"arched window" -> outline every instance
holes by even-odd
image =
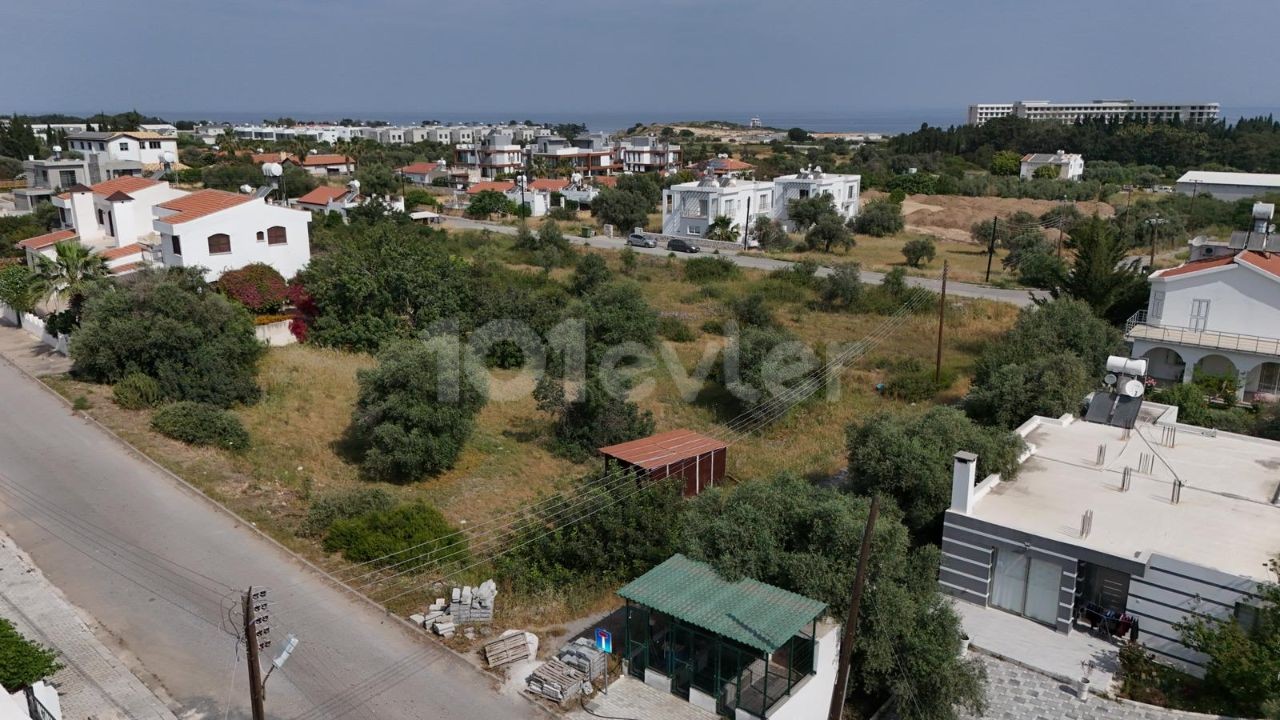
[[[260,242],[261,242],[265,240],[265,235],[263,231],[257,231],[256,236],[256,240]]]
[[[227,254],[231,252],[230,235],[223,233],[208,236],[208,248],[209,254]]]
[[[279,245],[287,243],[287,234],[285,226],[274,226],[267,229],[268,245]]]

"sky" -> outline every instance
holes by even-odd
[[[960,117],[969,103],[1038,99],[1066,101],[1127,97],[1155,101],[1219,101],[1225,106],[1280,106],[1280,75],[1273,64],[1240,58],[1273,57],[1275,0],[590,0],[59,0],[0,0],[0,38],[19,51],[0,73],[0,112],[139,112],[190,117],[225,112],[317,118],[378,117],[380,113],[490,114],[518,118],[606,111],[674,119],[802,113],[953,109]],[[29,33],[43,38],[34,46],[20,39]]]

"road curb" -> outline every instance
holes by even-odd
[[[198,488],[158,462],[90,415],[74,409],[72,402],[44,382],[40,378],[19,365],[4,354],[0,354],[0,359],[37,385],[40,389],[56,398],[75,415],[89,422],[125,449],[129,453],[147,463],[178,484],[181,488],[208,503],[282,552],[289,558],[315,573],[322,579],[388,617],[393,619],[402,630],[411,634],[416,642],[425,642],[455,657],[467,667],[487,680],[494,691],[501,693],[501,685],[494,676],[484,672],[464,654],[442,643],[436,642],[423,629],[405,618],[393,613],[372,599],[354,589],[311,561],[300,555]],[[530,702],[546,714],[553,714],[546,708],[535,702]]]

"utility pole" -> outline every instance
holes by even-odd
[[[990,282],[990,277],[992,262],[994,255],[998,221],[998,216],[993,216],[992,227],[989,240],[988,259],[985,278],[985,282]]]
[[[267,649],[270,645],[267,609],[266,589],[255,590],[252,586],[242,595],[244,634],[247,651],[250,697],[253,720],[265,720],[265,689],[259,662],[259,651]]]
[[[949,272],[949,261],[944,259],[944,265],[942,277],[941,297],[940,298],[935,371],[935,383],[940,382],[940,377],[943,348],[943,335],[946,300],[946,294],[947,280]]]
[[[846,622],[841,643],[837,677],[829,712],[828,720],[841,720],[846,697],[852,647],[855,637],[861,599],[865,583],[869,558],[871,541],[879,510],[879,497],[873,495],[862,540],[850,604],[849,615]]]
[[[1149,272],[1155,272],[1156,256],[1156,243],[1157,227],[1161,222],[1159,213],[1156,213],[1155,217],[1147,221],[1151,226],[1150,266]]]
[[[1062,203],[1063,213],[1060,214],[1058,220],[1057,257],[1061,258],[1063,246],[1063,226],[1065,223],[1065,207],[1068,200],[1064,194]]]

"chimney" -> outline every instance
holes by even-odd
[[[965,451],[960,451],[954,454],[952,496],[950,509],[968,515],[972,510],[978,455]]]

